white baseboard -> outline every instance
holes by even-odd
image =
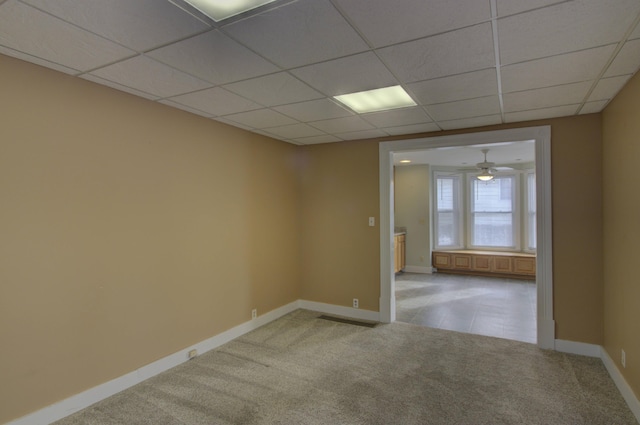
[[[555,342],[555,350],[566,353],[573,354],[581,355],[591,357],[601,357],[601,347],[600,345],[556,339]]]
[[[241,324],[222,333],[195,344],[108,382],[104,383],[37,411],[7,423],[6,425],[47,425],[81,410],[91,405],[187,361],[189,351],[196,349],[201,354],[216,348],[255,329],[279,318],[299,308],[299,302],[296,301],[271,311],[250,321]]]
[[[555,351],[600,358],[612,379],[638,421],[640,424],[640,402],[614,362],[604,348],[599,345],[563,340],[555,340]]]
[[[611,377],[639,423],[640,423],[640,402],[632,389],[624,378],[620,371],[605,349],[601,346],[601,358],[608,372]]]
[[[354,308],[303,300],[299,300],[299,308],[306,309],[328,314],[369,321],[379,321],[380,313],[368,310],[356,309]]]
[[[411,273],[432,274],[432,267],[414,266],[410,265],[406,265],[403,270],[403,271]]]
[[[108,382],[104,383],[54,404],[10,422],[5,425],[46,425],[61,419],[154,376],[187,361],[189,351],[196,349],[201,354],[216,348],[255,329],[279,318],[299,308],[317,311],[323,313],[369,321],[379,321],[380,313],[373,311],[303,300],[298,300],[269,312],[253,320],[241,324],[222,333],[195,344],[150,364]],[[555,340],[555,351],[601,358],[608,372],[637,419],[640,423],[640,402],[604,348],[598,345],[564,340]]]

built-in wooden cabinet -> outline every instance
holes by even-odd
[[[398,234],[394,236],[395,265],[394,269],[396,273],[404,269],[406,262],[406,234]]]
[[[479,251],[463,250],[465,251],[434,251],[432,254],[432,263],[438,272],[483,275],[505,276],[510,277],[535,278],[536,270],[536,259],[534,254]]]

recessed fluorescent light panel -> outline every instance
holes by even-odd
[[[417,105],[400,85],[383,88],[336,96],[334,98],[347,106],[357,113],[364,113],[389,110],[394,109],[415,106]]]
[[[274,1],[276,0],[184,0],[188,3],[217,22],[256,8]]]

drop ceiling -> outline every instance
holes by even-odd
[[[410,134],[600,112],[640,67],[640,0],[393,0],[313,0],[279,1],[217,23],[178,0],[0,0],[0,54],[5,54],[244,129],[295,144],[309,144]],[[418,106],[359,115],[336,102],[332,96],[401,84]]]

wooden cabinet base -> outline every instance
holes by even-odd
[[[456,251],[433,251],[432,256],[432,263],[439,273],[445,273],[486,276],[505,277],[525,279],[535,279],[536,267],[536,260],[535,255],[520,253],[512,253],[481,251],[460,250]]]

